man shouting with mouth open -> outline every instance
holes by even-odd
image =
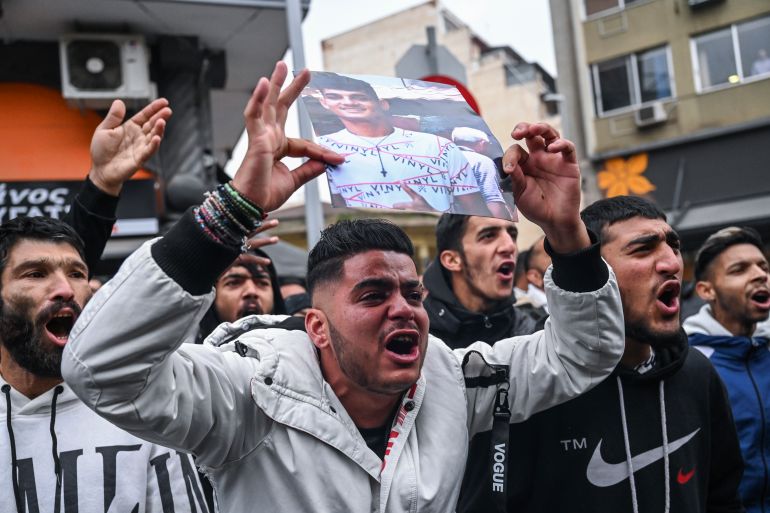
[[[0,504],[0,512],[76,511],[94,513],[107,510],[158,512],[207,510],[191,457],[142,440],[112,425],[89,410],[61,380],[62,353],[74,324],[91,294],[83,244],[73,229],[61,221],[42,217],[17,218],[0,225],[0,276],[2,307],[0,314],[0,414],[5,432],[0,439],[0,482],[6,491]]]

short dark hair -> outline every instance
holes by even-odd
[[[465,233],[470,216],[457,214],[445,213],[440,218],[436,226],[436,235],[437,251],[440,255],[444,250],[453,250],[463,254],[463,250],[461,241]]]
[[[529,263],[531,252],[530,250],[525,250],[520,252],[519,252],[515,266],[514,281],[517,280],[529,270]]]
[[[340,221],[328,227],[322,231],[319,241],[310,252],[308,258],[307,287],[311,299],[317,286],[323,283],[338,279],[342,276],[344,261],[357,254],[372,250],[392,251],[414,257],[414,247],[407,234],[399,227],[389,221],[381,219],[355,219]]]
[[[540,254],[547,256],[544,245],[538,248],[538,243],[542,240],[544,240],[544,236],[542,236],[536,240],[531,247],[526,262],[526,271],[533,269],[541,272],[545,271],[543,269],[535,268],[533,262],[535,262],[537,256],[542,255]]]
[[[85,254],[84,242],[71,226],[60,220],[47,217],[41,216],[37,217],[17,217],[0,224],[0,276],[8,263],[8,258],[13,247],[21,240],[33,240],[58,244],[65,243],[70,245],[77,251],[83,262],[87,264]]]
[[[313,72],[312,76],[311,87],[315,87],[323,93],[323,89],[336,89],[348,91],[357,91],[362,92],[375,99],[380,99],[372,86],[368,82],[332,72]]]
[[[635,217],[641,217],[649,219],[659,219],[666,221],[666,215],[659,207],[649,200],[636,196],[618,196],[597,201],[585,208],[580,215],[587,228],[595,233],[599,238],[600,242],[604,241],[605,235],[604,230],[612,224]]]
[[[720,230],[710,235],[696,253],[694,273],[696,281],[700,281],[706,279],[710,265],[720,254],[733,245],[742,244],[748,244],[753,245],[763,252],[763,243],[760,235],[755,229],[748,227],[742,227],[732,226]]]

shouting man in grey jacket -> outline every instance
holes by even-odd
[[[207,345],[186,344],[211,301],[211,286],[219,273],[238,256],[241,239],[261,224],[262,213],[279,207],[297,188],[343,158],[310,142],[286,137],[283,128],[287,112],[310,77],[305,70],[281,93],[287,67],[279,62],[270,80],[261,78],[245,111],[250,146],[233,182],[214,191],[199,208],[193,209],[163,238],[146,244],[127,260],[116,277],[98,292],[79,318],[64,353],[63,373],[78,395],[102,416],[142,437],[194,453],[214,485],[222,511],[308,511],[445,512],[454,510],[466,459],[469,436],[483,430],[508,433],[507,425],[583,393],[610,373],[623,353],[623,318],[617,284],[579,217],[580,179],[574,147],[548,125],[519,123],[511,135],[526,142],[527,149],[514,145],[504,156],[504,170],[512,177],[521,213],[543,227],[554,262],[545,279],[552,313],[542,332],[489,344],[479,343],[454,351],[430,335],[409,239],[399,228],[381,221],[351,221],[327,229],[310,257],[309,278],[313,307],[299,328],[283,318],[248,317],[216,329]],[[503,492],[507,441],[501,436],[489,461],[499,475],[496,492]],[[288,155],[310,159],[291,172],[279,160]]]

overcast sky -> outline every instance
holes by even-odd
[[[549,6],[548,0],[442,0],[441,4],[471,28],[471,30],[492,46],[508,45],[529,61],[536,61],[555,76],[556,70]],[[353,1],[349,0],[311,0],[310,10],[303,23],[303,32],[306,67],[312,70],[323,70],[321,41],[373,21],[426,2],[422,0]],[[242,137],[233,152],[233,157],[226,167],[228,173],[235,173],[245,150],[245,137]],[[287,134],[294,137],[299,137],[295,112],[288,115]],[[319,186],[322,198],[328,201],[328,187],[323,176]],[[303,198],[301,192],[291,198],[287,206],[302,204]],[[284,159],[291,169],[299,163],[295,159]],[[288,54],[287,59],[291,70],[291,58]]]
[[[555,74],[556,70],[548,0],[445,0],[440,3],[465,23],[486,42],[493,46],[508,45],[528,60],[539,62],[550,73]],[[320,44],[322,40],[425,2],[421,0],[354,1],[347,0],[311,0],[310,10],[302,25],[307,64],[310,69],[319,69],[322,64]]]

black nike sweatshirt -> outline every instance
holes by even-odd
[[[743,465],[731,411],[723,384],[709,361],[699,351],[690,351],[683,333],[679,343],[656,352],[654,368],[644,374],[619,366],[612,375],[593,389],[568,402],[537,414],[525,422],[512,425],[510,442],[508,511],[517,513],[674,512],[678,513],[697,512],[722,513],[743,511],[738,494]],[[457,512],[498,512],[492,499],[490,472],[467,474]]]

